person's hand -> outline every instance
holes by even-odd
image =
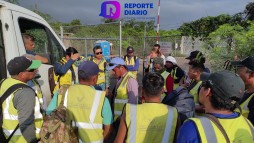
[[[75,61],[76,60],[80,57],[80,54],[78,53],[73,54],[71,55],[71,59]]]

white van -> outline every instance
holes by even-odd
[[[24,43],[22,37],[22,33],[31,33],[35,38],[35,48],[34,50],[37,54],[48,58],[49,63],[42,65],[39,70],[39,74],[42,76],[38,80],[43,92],[43,94],[46,98],[47,104],[48,104],[51,98],[51,93],[50,89],[51,89],[49,82],[52,81],[53,76],[49,69],[53,66],[55,62],[60,60],[64,55],[65,50],[64,46],[58,37],[46,21],[42,17],[31,11],[16,5],[0,0],[0,28],[1,26],[0,33],[0,80],[9,76],[6,67],[7,63],[14,57],[19,56],[26,54]]]

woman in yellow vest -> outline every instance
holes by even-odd
[[[55,75],[54,78],[56,85],[54,90],[53,93],[58,89],[59,89],[60,86],[64,84],[71,85],[75,83],[76,81],[76,76],[75,74],[76,66],[74,65],[75,61],[79,59],[80,57],[79,53],[78,52],[75,48],[71,47],[69,47],[65,52],[65,57],[63,57],[60,61],[55,63],[54,68]]]
[[[162,90],[163,92],[164,81],[163,77],[157,73],[148,73],[143,79],[142,95],[145,99],[145,103],[137,105],[127,104],[122,117],[121,118],[120,126],[118,132],[115,142],[120,143],[126,142],[127,143],[146,143],[150,142],[157,143],[172,143],[175,141],[175,137],[177,125],[178,114],[176,108],[165,105],[160,102],[160,97]]]
[[[2,128],[7,139],[10,136],[16,127],[18,127],[9,142],[14,143],[35,142],[39,137],[39,133],[42,123],[42,116],[40,112],[40,107],[38,101],[36,98],[36,93],[30,88],[24,88],[17,90],[13,93],[4,101],[2,105],[3,119],[3,123]],[[42,62],[38,60],[30,60],[22,55],[21,57],[17,57],[13,59],[7,64],[7,68],[11,77],[5,80],[2,84],[0,88],[0,96],[10,87],[15,84],[20,83],[26,84],[29,80],[33,79],[37,72]]]
[[[239,142],[248,143],[254,143],[254,129],[252,124],[244,117],[239,113],[233,111],[237,108],[241,108],[239,106],[239,101],[243,94],[245,87],[243,82],[240,77],[236,74],[229,71],[220,71],[209,75],[202,75],[203,82],[199,94],[199,100],[204,106],[206,115],[195,118],[191,118],[184,123],[178,132],[177,143],[187,143],[191,142],[200,143],[235,143]],[[217,120],[218,123],[211,120]],[[221,126],[221,131],[219,126]]]
[[[100,70],[97,82],[95,86],[96,89],[100,90],[107,91],[110,85],[109,76],[108,71],[106,71],[106,67],[107,63],[104,57],[103,56],[102,50],[101,46],[96,46],[93,48],[94,56],[88,57],[87,61],[92,61],[97,64]]]

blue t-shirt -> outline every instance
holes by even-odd
[[[179,130],[177,138],[177,143],[201,143],[201,139],[200,139],[198,131],[195,124],[192,120],[189,120],[187,121],[183,124]],[[239,115],[239,113],[235,112],[234,113],[225,115],[226,114],[211,114],[218,118],[228,119],[233,118],[237,118]]]

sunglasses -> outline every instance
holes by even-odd
[[[99,53],[94,53],[97,55],[102,54],[102,52],[97,52]]]
[[[33,72],[38,69],[31,69],[29,70],[24,70],[27,72]]]

